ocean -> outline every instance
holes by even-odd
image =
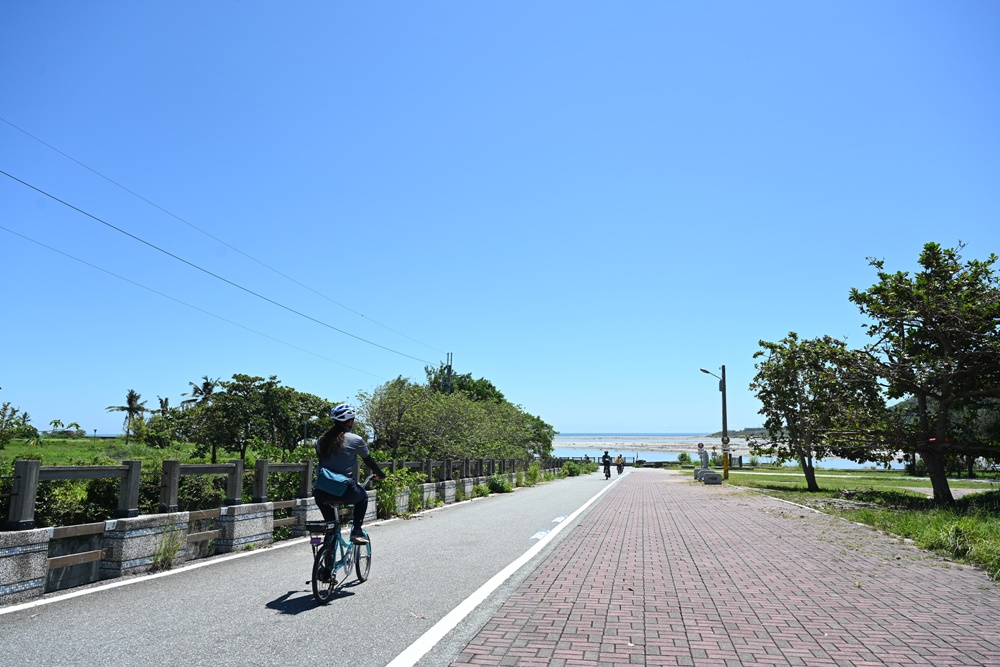
[[[697,445],[702,442],[711,452],[713,447],[721,453],[721,439],[694,433],[560,433],[553,438],[554,453],[555,457],[578,458],[588,456],[592,459],[598,459],[606,449],[613,457],[620,454],[629,462],[638,459],[654,462],[676,461],[679,452],[686,452],[697,461]],[[862,470],[882,466],[871,462],[860,463],[840,458],[826,458],[815,463],[817,468],[848,470]],[[742,456],[744,465],[748,465],[750,454],[744,438],[731,438],[730,451],[733,458]],[[761,463],[769,463],[774,460],[769,457],[758,457]],[[903,469],[902,464],[892,462],[891,469]],[[791,462],[784,465],[791,467],[798,467],[797,463]]]

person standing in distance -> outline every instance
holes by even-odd
[[[355,544],[367,544],[362,532],[362,527],[368,504],[368,494],[355,480],[355,468],[358,455],[375,475],[376,479],[383,480],[385,476],[378,464],[371,456],[367,445],[361,437],[351,432],[356,416],[355,409],[345,403],[332,408],[331,415],[335,425],[317,440],[316,449],[320,467],[345,476],[350,479],[343,494],[338,496],[329,493],[318,488],[314,488],[314,498],[325,520],[335,521],[336,503],[353,504],[353,525],[351,533],[351,541]]]

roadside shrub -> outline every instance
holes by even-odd
[[[397,497],[405,491],[409,491],[408,511],[416,511],[422,508],[422,491],[419,485],[423,484],[426,479],[426,475],[408,468],[402,468],[392,472],[387,472],[385,479],[376,483],[376,507],[377,517],[385,519],[397,515]],[[414,490],[418,497],[416,510],[412,508],[414,502]]]
[[[486,485],[491,493],[509,493],[513,491],[513,486],[507,476],[497,473],[489,477]]]
[[[13,461],[8,461],[0,460],[0,517],[9,517],[10,498],[9,494],[13,491]]]
[[[531,486],[537,484],[541,477],[541,470],[539,462],[535,461],[530,464],[525,477],[526,485]]]
[[[183,547],[186,543],[186,531],[178,529],[169,531],[163,534],[157,547],[150,568],[150,572],[155,572],[168,570],[172,568],[174,560]]]
[[[473,488],[473,492],[472,494],[474,498],[482,497],[486,497],[490,495],[490,489],[486,485],[482,484],[476,484]]]
[[[948,529],[944,542],[945,541],[948,547],[948,551],[957,558],[966,558],[972,549],[972,544],[975,538],[967,528],[963,527],[962,522],[952,524]]]
[[[465,487],[464,483],[457,483],[455,489],[455,502],[463,502],[466,498],[466,494]]]
[[[677,455],[677,459],[678,463],[682,465],[686,465],[691,464],[692,458],[690,454],[686,451],[682,451]]]
[[[416,512],[424,508],[423,489],[421,485],[414,485],[409,487],[408,510],[410,513]]]
[[[562,470],[563,476],[569,477],[578,476],[582,473],[581,465],[573,461],[567,461],[562,465]]]
[[[224,503],[226,496],[226,486],[227,480],[225,475],[185,475],[180,478],[178,490],[178,511],[194,511],[221,507]]]
[[[36,527],[65,526],[86,522],[85,502],[87,497],[87,480],[52,480],[38,483],[35,510]]]

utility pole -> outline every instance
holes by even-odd
[[[722,422],[723,476],[724,480],[729,478],[729,465],[730,439],[728,435],[726,392],[726,374],[725,365],[721,365],[721,378],[707,369],[701,368],[701,372],[711,375],[719,380],[719,389],[722,395]]]
[[[445,368],[445,373],[444,388],[446,394],[451,394],[452,361],[452,353],[448,352],[447,355],[447,360]]]
[[[722,376],[720,383],[720,390],[722,393],[722,423],[723,433],[722,437],[723,447],[724,479],[729,479],[729,474],[730,440],[728,435],[727,418],[726,383],[726,372],[724,363],[721,367]]]

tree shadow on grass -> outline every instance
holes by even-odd
[[[933,498],[915,495],[899,491],[881,490],[841,490],[837,496],[844,499],[871,504],[894,509],[924,511],[942,507],[934,502]],[[1000,491],[987,491],[967,495],[957,499],[952,507],[957,514],[984,514],[1000,518]]]

